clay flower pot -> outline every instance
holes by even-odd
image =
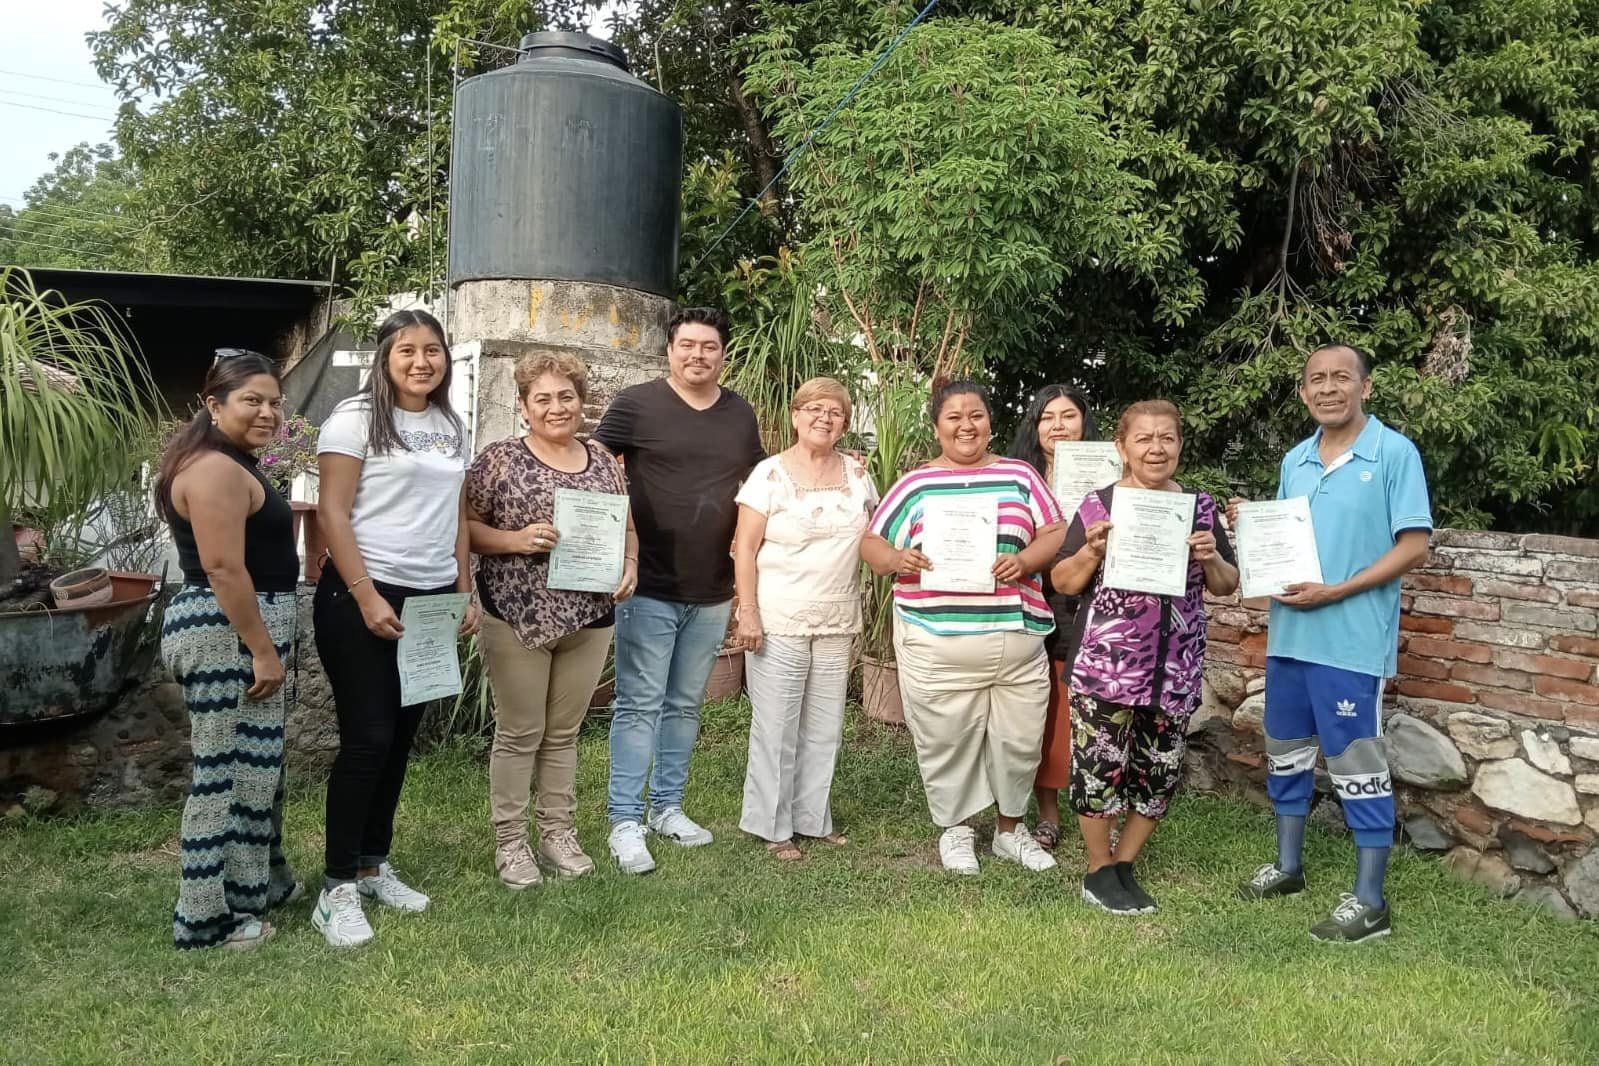
[[[863,710],[867,717],[882,723],[903,726],[905,722],[896,663],[877,660],[863,655],[860,660],[862,681],[862,700]]]
[[[114,590],[110,574],[103,568],[87,568],[62,575],[51,582],[50,591],[58,608],[79,608],[97,606],[112,601]]]

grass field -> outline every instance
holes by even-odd
[[[378,939],[358,952],[333,952],[308,925],[308,900],[277,916],[281,934],[255,953],[177,953],[168,940],[177,869],[175,809],[0,828],[0,1061],[7,1063],[507,1062],[1058,1063],[1573,1063],[1599,1063],[1599,926],[1562,923],[1456,882],[1435,861],[1396,850],[1391,882],[1396,935],[1359,948],[1315,945],[1306,934],[1346,886],[1354,862],[1350,843],[1314,832],[1308,846],[1309,893],[1264,908],[1235,900],[1232,886],[1269,856],[1270,816],[1239,802],[1186,796],[1147,852],[1145,881],[1163,907],[1150,918],[1120,919],[1089,911],[1077,898],[1081,851],[1063,844],[1061,871],[1037,876],[987,861],[978,879],[942,875],[906,736],[853,721],[835,787],[835,815],[853,843],[783,867],[737,830],[747,708],[729,703],[709,709],[687,807],[719,834],[713,846],[688,851],[655,842],[659,872],[641,879],[617,874],[604,849],[604,730],[584,735],[580,789],[580,837],[601,866],[596,876],[511,894],[493,873],[482,755],[460,746],[417,760],[402,806],[395,865],[435,901],[424,916],[371,911]],[[319,873],[321,793],[312,785],[296,791],[288,817],[290,856],[303,876]]]

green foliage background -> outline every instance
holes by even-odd
[[[1293,390],[1304,351],[1327,338],[1360,344],[1375,355],[1374,411],[1418,441],[1434,486],[1438,519],[1454,525],[1599,534],[1599,228],[1599,0],[944,0],[852,105],[714,251],[711,242],[921,4],[904,0],[639,0],[611,14],[611,30],[644,78],[683,102],[686,142],[682,299],[726,303],[760,344],[773,391],[819,350],[922,372],[975,369],[1014,412],[1037,385],[1063,379],[1084,385],[1105,418],[1133,399],[1167,395],[1186,411],[1188,479],[1215,490],[1271,491],[1279,455],[1309,428]],[[584,25],[598,3],[489,0],[118,0],[92,42],[102,74],[125,94],[116,156],[83,150],[29,194],[29,209],[0,220],[0,253],[17,259],[22,224],[100,197],[74,217],[112,227],[39,244],[118,250],[118,266],[335,279],[364,302],[436,284],[443,263],[451,78],[498,65],[523,31]],[[788,341],[800,298],[814,335]]]

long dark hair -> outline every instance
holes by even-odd
[[[368,454],[388,454],[396,448],[409,451],[395,424],[394,412],[396,405],[395,388],[389,373],[389,357],[398,335],[402,330],[415,326],[429,328],[437,337],[444,352],[444,371],[442,381],[427,395],[427,400],[441,411],[456,430],[459,448],[465,445],[464,423],[453,408],[449,398],[453,362],[443,326],[429,313],[419,310],[403,310],[391,314],[382,324],[377,335],[377,346],[367,384],[358,395],[367,397],[371,411],[368,439]]]
[[[281,374],[276,364],[265,355],[254,351],[224,349],[224,356],[216,361],[207,373],[200,392],[201,405],[191,418],[164,447],[153,486],[154,500],[161,514],[170,515],[172,511],[171,484],[176,477],[199,453],[231,446],[231,442],[216,426],[204,401],[212,397],[223,403],[250,378],[266,374],[281,385]]]
[[[1023,417],[1017,425],[1007,456],[1028,462],[1041,475],[1046,471],[1048,459],[1039,443],[1037,429],[1047,406],[1056,399],[1064,397],[1071,401],[1082,413],[1083,441],[1099,440],[1098,429],[1085,395],[1077,388],[1063,384],[1049,384],[1040,389],[1033,397]]]

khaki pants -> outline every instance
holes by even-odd
[[[538,794],[536,818],[541,832],[573,827],[575,814],[576,740],[601,672],[612,635],[612,627],[578,630],[534,649],[526,648],[509,624],[485,614],[479,639],[493,689],[496,725],[489,767],[491,813],[498,844],[526,838],[530,789],[536,777]]]
[[[1049,690],[1048,662],[1041,637],[1017,631],[942,637],[895,618],[895,648],[906,722],[914,743],[930,813],[936,825],[951,827],[995,804],[1005,817],[1021,817],[1026,811],[1040,759]]]

